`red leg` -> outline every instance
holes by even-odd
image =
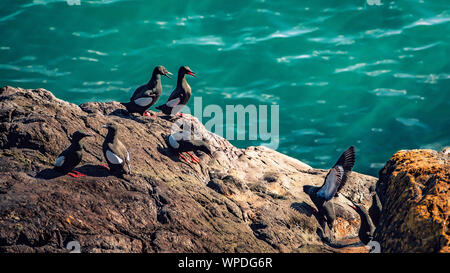
[[[72,177],[77,178],[79,177],[79,176],[73,173],[70,172],[66,174],[70,176]]]
[[[143,114],[143,116],[148,117],[154,118],[155,116],[155,114],[147,111],[146,110]]]
[[[198,163],[201,161],[200,158],[197,157],[193,155],[189,152],[186,153],[191,157],[191,158],[193,162]]]
[[[191,164],[190,161],[187,160],[186,157],[185,157],[180,153],[179,152],[179,157],[183,158],[186,163]]]
[[[183,114],[181,113],[178,113],[176,114],[180,116],[183,117]]]
[[[98,164],[98,166],[103,167],[109,170],[111,169],[106,165],[104,164]]]
[[[79,176],[80,177],[86,176],[86,175],[74,170],[72,172]]]

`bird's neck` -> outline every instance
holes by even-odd
[[[370,226],[374,226],[373,225],[370,218],[369,214],[367,212],[360,210],[357,211],[360,216],[361,220],[361,227],[369,228]]]
[[[76,140],[71,142],[73,143],[71,144],[74,149],[77,150],[82,150],[83,146],[81,142],[81,140]]]
[[[181,87],[186,80],[185,78],[186,74],[179,74],[178,76],[177,83],[177,87]]]
[[[116,137],[117,133],[117,132],[113,130],[109,130],[105,138],[108,141],[114,141]]]
[[[153,73],[153,74],[149,82],[148,81],[148,85],[153,85],[161,81],[161,75],[158,73]]]

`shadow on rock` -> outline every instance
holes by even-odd
[[[36,174],[35,178],[43,179],[48,180],[52,179],[65,175],[65,174],[59,172],[52,168],[47,168],[49,169],[45,169]]]
[[[311,215],[315,215],[316,211],[314,208],[305,202],[300,203],[296,202],[295,202],[291,204],[291,208],[310,217]]]
[[[172,161],[177,162],[183,162],[179,159],[178,154],[173,153],[170,148],[161,146],[162,145],[158,145],[157,149],[159,153],[160,153],[165,156],[166,156],[172,160]]]
[[[110,175],[109,171],[104,167],[98,165],[86,164],[88,165],[84,165],[76,170],[86,175],[86,176],[97,177],[106,177]]]
[[[117,116],[121,118],[132,120],[139,123],[144,124],[146,124],[146,122],[142,120],[137,118],[132,114],[128,113],[126,110],[122,109],[118,109],[114,111],[108,114],[111,115]],[[151,121],[151,119],[148,120]]]

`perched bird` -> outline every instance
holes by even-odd
[[[152,76],[149,82],[137,88],[130,99],[130,102],[122,103],[127,109],[128,113],[138,113],[144,116],[150,116],[149,112],[146,110],[155,104],[161,95],[162,91],[161,79],[161,75],[171,78],[169,75],[173,75],[163,66],[158,66],[154,68]]]
[[[358,234],[359,237],[361,241],[364,245],[366,245],[371,241],[372,241],[375,230],[375,227],[367,211],[363,206],[352,201],[353,205],[354,206],[350,206],[360,215],[361,222],[360,227]]]
[[[81,131],[76,131],[71,138],[71,145],[60,154],[56,160],[55,165],[55,169],[60,172],[71,176],[76,178],[82,176],[86,176],[78,171],[72,170],[82,161],[82,152],[83,146],[81,141],[84,137],[88,137],[92,135],[90,135],[85,133]]]
[[[108,164],[108,168],[110,172],[116,175],[121,176],[125,173],[131,174],[130,159],[129,153],[124,145],[118,138],[118,128],[116,124],[112,123],[108,123],[102,127],[109,129],[102,146],[104,156]],[[125,170],[125,165],[126,165],[128,170]]]
[[[375,190],[375,187],[371,185],[370,190],[372,197],[372,204],[368,211],[371,218],[375,226],[378,226],[380,220],[382,208],[382,205],[378,195]]]
[[[308,194],[318,210],[319,218],[325,220],[331,231],[335,218],[335,213],[333,204],[330,201],[344,185],[351,170],[355,162],[355,156],[354,147],[352,146],[342,154],[335,165],[330,170],[326,176],[323,185],[320,187],[304,186],[304,191]]]
[[[183,134],[180,132],[172,134],[168,137],[168,145],[174,150],[178,153],[179,157],[183,159],[187,164],[194,163],[199,163],[201,160],[197,157],[191,154],[190,151],[201,151],[205,153],[212,158],[212,151],[209,145],[205,142],[201,140],[187,139],[183,138]],[[185,151],[191,159],[190,162],[183,154]]]
[[[185,77],[187,74],[195,77],[195,73],[187,66],[182,66],[179,68],[178,75],[177,86],[172,92],[166,103],[155,108],[161,110],[164,114],[169,115],[174,115],[180,111],[187,103],[190,98],[191,94],[191,89]]]

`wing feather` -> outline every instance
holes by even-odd
[[[353,146],[351,146],[345,151],[343,153],[338,160],[335,165],[335,166],[339,165],[343,167],[344,171],[351,171],[354,165],[355,161],[355,151]]]
[[[110,150],[108,149],[106,152],[106,156],[107,160],[113,164],[121,164],[123,163],[123,159],[121,158]]]
[[[173,99],[167,102],[166,104],[168,107],[172,107],[173,108],[179,104],[181,100],[179,99],[181,98],[176,98],[174,99]]]
[[[325,181],[321,188],[317,191],[317,196],[318,196],[326,200],[326,201],[331,200],[336,193],[339,186],[341,182],[343,173],[342,169],[337,166],[335,166],[329,171],[325,179]]]
[[[60,156],[56,159],[55,166],[60,167],[64,164],[65,160],[65,156]]]
[[[137,99],[136,100],[135,98],[134,103],[142,107],[148,106],[149,105],[153,102],[153,98],[151,97],[142,97]]]

